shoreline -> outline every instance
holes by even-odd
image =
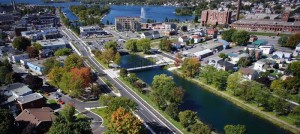
[[[228,101],[241,108],[260,118],[264,119],[279,127],[292,133],[298,133],[300,132],[300,128],[297,128],[297,127],[282,120],[275,116],[260,110],[259,107],[253,106],[251,104],[245,103],[241,100],[238,98],[224,92],[218,90],[210,85],[208,85],[194,78],[184,78],[186,80],[196,84],[202,88],[204,90],[206,90],[227,100]],[[171,71],[173,74],[183,78],[180,74],[181,73],[176,70]]]

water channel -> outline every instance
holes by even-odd
[[[169,76],[172,76],[176,84],[181,87],[185,89],[185,94],[184,101],[181,107],[182,110],[189,109],[197,112],[200,120],[207,124],[212,126],[216,131],[223,133],[224,131],[223,129],[225,125],[230,124],[239,124],[246,125],[247,131],[250,134],[286,134],[290,133],[286,131],[271,123],[264,119],[258,117],[254,115],[247,111],[246,111],[223,98],[216,95],[208,91],[203,89],[199,86],[180,77],[176,75],[169,71],[162,69],[158,68],[154,68],[154,69],[135,72],[139,78],[145,82],[150,85],[155,75],[165,74]],[[142,62],[144,59],[135,55],[128,55],[122,56],[121,65],[122,67],[128,63],[136,63],[140,65],[142,63],[151,64],[146,62]],[[130,65],[130,67],[135,67],[135,65]]]

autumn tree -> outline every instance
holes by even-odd
[[[119,52],[118,51],[115,55],[114,59],[114,63],[119,64],[120,64],[121,60],[121,56]]]
[[[39,51],[33,47],[29,46],[26,48],[26,51],[28,54],[30,58],[34,58],[39,56]]]
[[[200,60],[199,62],[198,58],[188,58],[184,59],[182,66],[183,76],[188,77],[194,77],[197,73],[198,75],[200,68],[199,70],[200,66]]]
[[[116,110],[116,111],[112,113],[111,118],[111,120],[108,128],[111,133],[122,133],[139,134],[143,130],[142,126],[142,122],[129,111],[127,111],[123,108],[121,107]]]
[[[178,53],[177,52],[175,61],[174,65],[177,67],[181,65],[182,61],[182,57],[180,53]]]
[[[83,68],[74,68],[70,70],[70,71],[73,76],[78,78],[79,77],[83,82],[83,87],[88,87],[91,80],[91,69],[86,67],[81,67]]]
[[[117,42],[113,41],[110,41],[105,43],[104,47],[106,50],[111,49],[115,52],[117,51],[117,46],[118,46]]]
[[[25,51],[28,46],[31,46],[31,40],[25,37],[19,36],[21,37],[16,37],[12,43],[13,47],[17,49],[17,50],[24,51]]]
[[[112,49],[107,49],[103,51],[101,56],[101,60],[104,61],[105,64],[109,64],[111,60],[112,61],[113,61],[115,57],[115,51]]]
[[[79,55],[75,54],[72,54],[68,56],[64,62],[64,67],[68,70],[72,69],[73,68],[79,68],[84,66],[83,61],[83,60]]]
[[[44,63],[43,61],[44,71],[43,69],[43,74],[45,74],[45,75],[49,73],[53,67],[57,67],[61,66],[61,63],[58,61],[53,57],[49,58],[48,57]]]

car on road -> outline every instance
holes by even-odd
[[[62,105],[66,103],[62,100],[60,99],[56,101],[58,102],[57,103]]]

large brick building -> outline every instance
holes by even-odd
[[[204,26],[208,24],[212,25],[225,24],[230,24],[231,16],[232,12],[228,10],[223,11],[221,10],[204,10],[203,12],[202,10],[201,21],[203,26]]]
[[[282,14],[282,18],[281,20],[277,19],[271,20],[273,19],[245,19],[239,20],[231,24],[231,28],[233,28],[243,30],[256,31],[271,32],[275,32],[279,33],[282,32],[295,33],[300,32],[300,20],[299,22],[296,18],[294,22],[288,22],[289,18],[289,14],[288,13],[284,13]]]

